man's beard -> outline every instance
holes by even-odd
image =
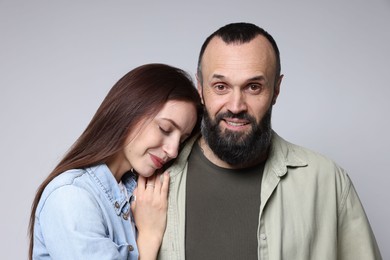
[[[205,108],[201,128],[201,132],[206,142],[214,153],[216,155],[222,160],[231,165],[237,166],[242,165],[248,166],[258,162],[262,158],[266,155],[270,146],[272,137],[271,119],[272,109],[272,105],[258,125],[255,118],[245,113],[234,114],[228,111],[228,112],[217,115],[215,120],[212,120],[209,115],[207,110]],[[252,127],[250,132],[245,132],[233,131],[226,129],[222,132],[218,123],[226,117],[231,118],[243,119],[248,120]]]

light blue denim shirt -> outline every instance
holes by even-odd
[[[111,259],[138,259],[139,254],[136,243],[136,236],[133,226],[133,219],[130,208],[130,204],[111,172],[104,163],[87,169],[74,169],[61,174],[50,182],[45,189],[39,202],[35,215],[34,236],[33,259]],[[122,179],[123,183],[127,190],[128,195],[131,196],[136,186],[135,176],[128,172]]]

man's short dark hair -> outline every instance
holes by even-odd
[[[211,40],[215,37],[219,37],[227,44],[234,43],[238,43],[240,44],[249,42],[259,35],[264,36],[271,44],[274,50],[276,59],[276,79],[280,76],[281,71],[280,54],[278,47],[274,39],[268,32],[254,24],[240,22],[242,23],[231,23],[224,26],[220,28],[209,36],[205,41],[202,46],[199,54],[197,72],[198,78],[201,84],[203,84],[203,80],[201,64],[202,58],[205,50]]]

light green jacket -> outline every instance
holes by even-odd
[[[335,259],[346,260],[377,260],[382,259],[373,233],[358,196],[346,172],[334,163],[320,155],[303,148],[287,142],[274,133],[271,151],[264,170],[261,189],[261,200],[259,222],[257,233],[258,241],[258,258],[262,260],[331,260]],[[158,260],[185,260],[185,206],[187,159],[196,138],[193,138],[182,151],[175,164],[171,167],[170,172],[171,177],[167,226]],[[204,230],[206,237],[208,231]],[[242,219],[236,221],[246,221]]]

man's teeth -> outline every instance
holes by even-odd
[[[241,126],[245,125],[245,123],[241,123],[235,122],[226,121],[228,125],[235,126]]]

